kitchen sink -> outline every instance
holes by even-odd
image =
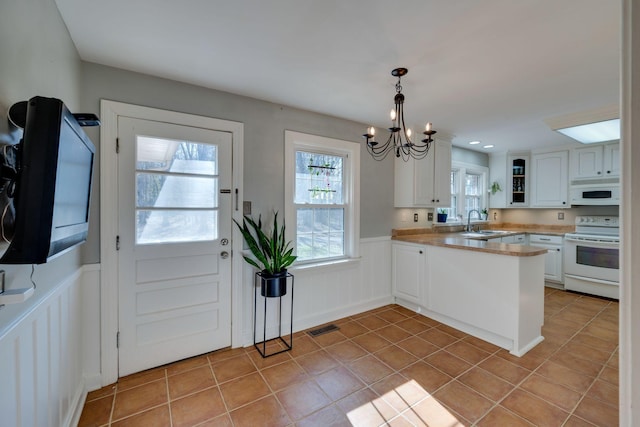
[[[486,238],[490,236],[494,236],[499,235],[510,233],[509,231],[499,230],[480,230],[478,231],[468,232],[464,232],[460,233],[461,236],[471,238]]]

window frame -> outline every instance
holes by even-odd
[[[466,208],[466,196],[465,192],[466,178],[466,174],[475,174],[481,176],[482,189],[480,198],[482,209],[489,209],[488,205],[489,201],[488,194],[488,188],[489,168],[487,167],[475,164],[456,161],[452,161],[451,173],[457,172],[458,176],[456,184],[457,189],[456,193],[452,193],[452,201],[454,197],[457,201],[457,209],[461,211]],[[455,212],[455,214],[451,215],[447,218],[447,223],[466,223],[467,219],[464,212]],[[470,222],[476,222],[485,221],[473,217]],[[457,215],[462,215],[462,222],[458,219]],[[451,210],[451,205],[447,209]]]
[[[344,255],[339,257],[319,258],[295,262],[294,266],[309,266],[353,259],[359,257],[360,214],[360,144],[349,141],[308,134],[289,130],[285,130],[285,219],[287,224],[286,233],[287,240],[291,241],[294,248],[294,253],[297,253],[297,211],[298,207],[310,206],[305,204],[298,204],[294,203],[295,191],[296,151],[302,151],[343,157],[343,178],[344,234]]]

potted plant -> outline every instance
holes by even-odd
[[[494,195],[499,191],[501,191],[502,190],[500,184],[496,181],[495,181],[491,184],[490,191],[492,195]]]
[[[489,219],[488,218],[488,212],[487,208],[485,208],[481,210],[482,218],[485,220]]]
[[[234,221],[239,228],[253,256],[242,255],[246,262],[260,270],[261,284],[261,295],[267,297],[279,297],[286,294],[287,268],[296,260],[291,243],[285,240],[285,226],[284,221],[280,227],[275,212],[272,230],[265,232],[262,228],[261,215],[256,223],[250,216],[244,216],[241,226],[234,218]]]
[[[442,223],[446,223],[448,214],[446,209],[438,209],[437,218],[437,222]]]

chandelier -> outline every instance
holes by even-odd
[[[390,134],[387,140],[382,145],[375,140],[375,130],[373,126],[369,128],[363,136],[366,139],[367,149],[374,159],[378,161],[383,160],[387,156],[389,152],[393,151],[398,158],[402,157],[403,161],[408,161],[410,157],[417,159],[422,159],[427,156],[430,146],[433,141],[432,136],[437,132],[432,129],[432,123],[427,123],[423,133],[426,137],[419,142],[413,142],[411,138],[413,131],[405,126],[403,107],[405,97],[402,93],[401,77],[408,73],[408,68],[397,68],[391,71],[391,75],[398,78],[396,85],[396,94],[394,98],[395,108],[390,111],[390,117],[393,125],[389,128]]]

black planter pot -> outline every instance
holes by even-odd
[[[265,297],[280,297],[286,295],[287,289],[287,271],[285,270],[275,274],[270,274],[263,271],[260,275],[261,279],[261,295]]]
[[[444,214],[438,213],[437,216],[437,222],[442,223],[446,223],[448,214]]]

